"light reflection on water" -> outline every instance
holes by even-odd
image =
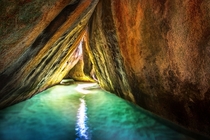
[[[196,139],[203,140],[203,137],[192,138],[185,134],[175,131],[167,126],[165,122],[160,122],[161,118],[157,120],[153,116],[142,109],[112,94],[101,89],[95,84],[86,84],[80,83],[67,86],[65,85],[58,85],[50,88],[37,95],[30,99],[4,109],[0,111],[0,140],[85,140],[89,139],[94,140],[189,140]],[[180,126],[173,125],[179,130]]]
[[[79,99],[81,103],[80,102],[80,106],[78,110],[77,117],[76,132],[77,136],[76,140],[87,140],[91,139],[88,131],[89,127],[88,129],[87,122],[88,120],[86,112],[87,110],[86,104],[84,98],[86,96],[83,96],[83,97]]]

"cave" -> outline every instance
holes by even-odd
[[[163,125],[163,131],[168,131],[169,139],[210,139],[210,2],[206,0],[102,0],[17,0],[0,0],[0,7],[0,119],[0,139],[32,139],[34,134],[29,131],[31,137],[18,136],[19,132],[13,135],[6,132],[6,128],[22,130],[18,126],[18,120],[6,124],[4,120],[12,116],[22,117],[19,113],[7,115],[11,108],[39,106],[37,102],[46,96],[45,109],[50,109],[49,105],[58,104],[57,112],[67,104],[69,109],[74,108],[76,103],[77,108],[74,114],[78,114],[77,110],[87,110],[89,105],[95,110],[101,110],[97,106],[107,110],[104,114],[112,112],[113,120],[102,115],[100,119],[107,123],[107,128],[95,131],[98,135],[92,134],[92,139],[103,139],[99,134],[107,135],[104,139],[123,139],[123,135],[132,135],[129,139],[164,139],[163,134],[156,135],[146,124],[143,130],[132,125],[130,129],[135,127],[135,134],[130,131],[123,133],[114,130],[117,121],[124,123],[124,126],[129,126],[129,118],[141,120],[140,112],[144,114],[142,118],[153,118],[144,121],[152,122]],[[60,99],[53,91],[66,91],[64,102],[53,99],[47,103],[50,95],[55,96]],[[94,113],[86,114],[91,121],[91,116],[100,116],[100,111]],[[97,92],[102,94],[86,94],[82,92]],[[71,91],[75,91],[72,97],[67,96]],[[68,131],[76,137],[75,130]],[[109,124],[113,128],[112,132],[108,130]],[[50,137],[42,137],[42,139],[53,139]],[[86,84],[92,85],[89,87],[82,87]],[[82,95],[76,94],[77,89]],[[75,129],[81,129],[77,124]],[[85,137],[77,139],[91,139]],[[127,109],[131,111],[120,112]],[[94,97],[99,100],[94,102]],[[87,118],[83,113],[82,118]],[[62,121],[61,125],[68,122]],[[111,104],[105,103],[104,99]],[[118,119],[113,117],[117,114]],[[66,136],[60,139],[67,139]],[[146,132],[148,137],[144,137]]]

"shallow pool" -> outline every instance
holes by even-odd
[[[184,134],[174,130],[179,130],[180,126],[173,125],[171,130],[171,124],[169,125],[163,120],[154,116],[146,111],[112,94],[101,89],[94,83],[89,84],[85,83],[77,83],[72,85],[57,85],[46,90],[30,99],[1,110],[0,111],[0,140],[84,140],[88,139],[93,140],[180,140],[195,139],[200,138],[188,132]],[[191,137],[184,135],[188,133]],[[182,128],[180,130],[182,133]]]

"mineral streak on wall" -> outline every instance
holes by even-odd
[[[146,109],[195,131],[199,131],[203,133],[210,134],[210,46],[210,0],[101,0],[97,6],[90,23],[90,53],[99,82],[102,87],[115,93],[124,98],[135,102]]]
[[[1,33],[0,54],[0,99],[0,108],[7,106],[31,97],[36,93],[54,84],[59,83],[74,65],[78,62],[79,58],[77,47],[84,33],[90,17],[98,1],[99,0],[47,0],[49,1],[36,0],[32,1],[28,0],[23,0],[18,2],[14,0],[10,1],[3,0],[1,3],[1,9],[0,13],[1,19],[1,28],[0,35]]]

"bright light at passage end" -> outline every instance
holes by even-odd
[[[77,91],[83,93],[83,94],[87,94],[91,92],[92,91],[87,90],[90,89],[94,88],[99,85],[96,83],[89,83],[87,84],[78,84],[78,86],[76,88]]]

